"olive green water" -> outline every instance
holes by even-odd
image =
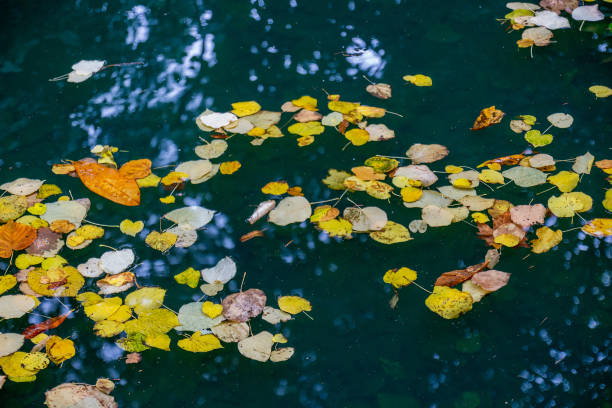
[[[563,242],[549,253],[527,257],[527,249],[504,250],[498,269],[512,273],[509,285],[482,300],[463,318],[447,322],[424,307],[425,294],[414,287],[403,288],[395,311],[387,305],[392,293],[380,278],[387,269],[405,265],[419,271],[419,282],[429,288],[440,273],[480,262],[487,248],[465,222],[425,233],[406,243],[386,247],[364,236],[338,242],[308,225],[268,226],[266,237],[240,243],[238,237],[252,229],[244,220],[264,197],[258,189],[270,180],[283,179],[302,188],[311,202],[338,196],[320,183],[329,168],[349,169],[375,154],[402,155],[412,143],[442,143],[452,154],[434,169],[450,164],[473,166],[489,158],[522,152],[527,143],[508,129],[508,117],[533,113],[545,129],[547,114],[566,111],[576,119],[572,128],[552,130],[556,141],[541,150],[563,160],[590,151],[599,159],[611,158],[611,98],[597,100],[586,90],[592,84],[610,85],[610,37],[598,23],[555,33],[556,44],[541,49],[516,51],[517,33],[509,34],[495,19],[507,13],[502,2],[316,1],[159,1],[75,2],[7,1],[3,6],[0,64],[0,182],[20,177],[42,178],[93,202],[87,219],[113,225],[125,218],[145,220],[146,228],[136,240],[109,229],[104,242],[115,247],[133,247],[141,264],[135,271],[141,285],[160,285],[168,289],[165,304],[173,310],[200,297],[198,291],[176,284],[171,276],[189,267],[205,268],[230,255],[246,275],[245,286],[263,289],[272,305],[279,294],[299,294],[311,300],[313,321],[303,316],[281,326],[296,354],[289,362],[264,364],[242,358],[233,345],[202,355],[178,350],[174,333],[171,352],[148,350],[139,365],[125,365],[122,352],[112,341],[93,336],[92,323],[80,312],[53,332],[75,341],[78,355],[64,364],[41,371],[35,383],[7,383],[0,392],[0,407],[41,406],[45,390],[67,381],[93,383],[100,377],[118,379],[114,394],[121,407],[263,406],[334,407],[601,407],[611,399],[609,387],[612,332],[610,315],[611,243],[573,231],[565,234]],[[116,155],[119,162],[147,156],[158,167],[193,159],[200,132],[193,119],[206,108],[225,112],[234,101],[257,100],[265,109],[277,110],[283,102],[307,93],[324,102],[323,89],[349,99],[400,112],[404,118],[387,115],[382,122],[397,132],[394,140],[341,150],[346,140],[330,129],[309,147],[298,148],[292,135],[254,148],[246,137],[234,136],[224,160],[239,160],[244,166],[232,176],[219,175],[206,183],[186,188],[173,207],[159,203],[160,191],[143,190],[143,204],[136,208],[121,207],[92,194],[77,179],[51,174],[50,165],[62,159],[80,159],[96,144],[110,144],[129,152]],[[180,205],[201,205],[219,212],[193,247],[161,254],[142,244],[147,232],[157,228],[160,215]],[[103,59],[111,63],[142,61],[143,65],[104,70],[82,84],[46,81],[67,71],[79,59]],[[596,202],[585,218],[609,216],[600,204],[607,182],[597,168],[578,186]],[[553,192],[534,195],[547,187],[523,189],[507,185],[494,195],[516,203],[545,202]],[[494,104],[508,114],[503,123],[476,133],[468,130],[480,109]],[[381,102],[365,93],[363,75],[393,85],[393,99]],[[383,206],[391,219],[406,225],[420,214],[393,200]],[[105,251],[93,244],[80,252],[61,252],[74,266]],[[423,89],[403,84],[402,75],[417,73],[431,75],[435,86]],[[35,316],[0,323],[0,331],[19,331],[42,318]],[[56,301],[46,300],[39,312],[54,316],[63,310]],[[565,230],[581,223],[550,219],[548,225]],[[360,192],[350,197],[364,205],[382,205]],[[258,319],[252,330],[279,330]],[[342,56],[342,50],[362,54],[354,57]],[[230,284],[230,291],[238,291],[239,282]]]

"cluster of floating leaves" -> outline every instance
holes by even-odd
[[[125,363],[138,363],[143,352],[152,348],[171,350],[173,330],[187,335],[175,344],[186,352],[210,352],[235,342],[240,355],[262,362],[279,362],[292,358],[294,348],[277,346],[288,342],[276,326],[312,309],[309,301],[297,296],[279,296],[276,307],[268,306],[265,291],[254,288],[225,295],[225,285],[236,276],[237,266],[230,257],[220,259],[215,266],[202,269],[191,267],[173,276],[176,283],[201,292],[201,301],[186,303],[176,313],[163,305],[168,288],[139,286],[132,271],[138,257],[131,248],[109,248],[99,255],[73,267],[59,252],[78,251],[106,237],[105,227],[86,220],[91,205],[89,199],[64,195],[60,187],[37,179],[18,178],[0,185],[5,192],[0,201],[0,257],[9,259],[9,267],[0,280],[0,319],[18,319],[37,308],[41,297],[72,297],[81,307],[14,333],[0,333],[0,366],[10,381],[34,381],[37,373],[52,364],[58,365],[74,356],[78,344],[48,333],[63,323],[72,312],[90,318],[95,335],[112,339],[129,354]],[[282,227],[309,221],[314,227],[341,241],[362,233],[381,244],[400,244],[413,239],[412,234],[425,234],[429,228],[439,228],[470,220],[478,231],[476,235],[491,247],[482,263],[442,274],[434,283],[432,292],[417,282],[417,272],[405,266],[387,271],[381,279],[395,290],[390,306],[397,306],[400,288],[413,284],[430,293],[424,305],[445,319],[453,319],[470,310],[475,302],[506,285],[511,274],[494,269],[499,261],[501,248],[527,247],[534,253],[544,253],[560,243],[564,232],[544,226],[547,217],[583,219],[582,231],[597,238],[612,235],[612,218],[586,220],[579,214],[589,212],[594,205],[591,196],[576,190],[583,176],[591,173],[593,164],[607,174],[612,174],[612,160],[596,160],[589,152],[568,161],[530,150],[489,160],[473,168],[449,163],[442,170],[429,168],[449,155],[449,150],[443,145],[416,143],[400,156],[373,156],[351,169],[330,169],[322,181],[330,190],[343,191],[338,198],[312,203],[301,188],[276,179],[261,187],[265,198],[246,221],[253,226],[266,216],[269,223]],[[328,114],[321,114],[317,98],[305,95],[282,104],[280,111],[266,111],[255,101],[235,102],[229,112],[206,111],[197,117],[195,124],[209,135],[193,152],[199,158],[178,164],[166,174],[154,175],[149,159],[136,159],[118,165],[114,156],[117,146],[95,146],[90,152],[95,156],[53,165],[52,172],[79,178],[89,191],[123,206],[140,206],[142,188],[161,190],[160,202],[171,205],[176,203],[175,192],[207,181],[218,174],[231,175],[241,168],[239,161],[211,162],[224,154],[232,137],[245,134],[254,146],[285,136],[279,123],[284,112],[291,115],[287,132],[296,135],[296,144],[302,148],[315,143],[315,137],[331,130],[354,146],[393,139],[395,133],[382,123],[367,123],[390,114],[386,109],[341,100],[339,95],[327,95]],[[144,221],[125,219],[117,226],[121,232],[136,239],[144,238],[145,244],[163,253],[175,247],[187,248],[198,240],[198,231],[213,219],[216,211],[197,206],[177,207],[161,217],[172,225],[140,237]],[[502,187],[512,182],[525,189],[549,183],[557,192],[544,203],[517,204],[494,198],[497,183]],[[534,147],[544,147],[555,139],[546,131],[531,128],[539,123],[533,115],[516,115],[509,125],[512,132],[525,133],[525,140]],[[64,384],[49,392],[47,396],[102,398],[100,387]],[[502,122],[506,114],[493,106],[481,110],[471,129],[476,131]],[[388,219],[384,206],[399,205],[418,216],[406,226]],[[573,118],[564,112],[547,116],[551,128],[564,129],[573,125]],[[371,83],[366,90],[373,96],[382,100],[392,97],[391,85]],[[404,80],[416,86],[432,86],[432,80],[423,74],[405,75]],[[250,323],[259,318],[274,326],[276,334],[266,330],[253,334]],[[363,206],[356,203],[362,193],[381,201],[379,206]],[[265,236],[264,229],[254,230],[240,237],[242,242]],[[612,190],[607,190],[602,205],[612,211]],[[99,291],[80,291],[92,278]],[[448,181],[435,188],[440,174]],[[21,351],[29,340],[32,344],[29,352]],[[567,170],[557,170],[557,166],[569,166]]]

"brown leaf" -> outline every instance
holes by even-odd
[[[493,229],[487,224],[477,224],[478,232],[477,234],[478,238],[483,239],[488,246],[493,246],[494,248],[498,248],[502,245],[494,243],[493,233]]]
[[[126,355],[126,359],[125,363],[128,364],[136,364],[141,362],[142,358],[141,354],[136,352],[134,352]]]
[[[223,309],[223,316],[230,321],[241,322],[247,322],[250,318],[255,317],[262,313],[264,307],[266,302],[266,295],[261,289],[250,289],[246,291],[232,294],[223,299],[222,303]]]
[[[28,225],[25,225],[20,223],[16,223],[11,220],[7,223],[1,226],[0,227],[0,258],[10,258],[14,250],[21,250],[26,248],[34,242],[37,236],[37,230]]]
[[[140,190],[135,180],[121,174],[118,170],[95,163],[84,163],[80,161],[73,163],[80,179],[86,187],[95,193],[114,202],[127,206],[136,206],[140,204]]]
[[[338,126],[338,131],[343,135],[344,135],[347,127],[348,127],[349,123],[347,120],[343,120]]]
[[[129,178],[138,179],[146,177],[151,174],[151,161],[148,159],[139,159],[135,160],[129,161],[122,165],[118,171],[122,175]]]
[[[510,222],[511,223],[506,223],[501,225],[493,230],[493,238],[497,237],[501,235],[507,234],[512,235],[516,237],[520,240],[526,237],[526,232],[519,226],[515,224]]]
[[[389,99],[392,95],[392,90],[390,84],[380,83],[371,84],[366,87],[366,91],[373,96],[382,99]]]
[[[537,223],[542,225],[544,222],[544,217],[546,213],[546,208],[541,204],[537,204],[535,205],[522,205],[516,206],[510,209],[510,215],[513,222],[523,227],[529,227]]]
[[[293,120],[294,119],[299,122],[303,122],[316,121],[320,120],[323,117],[320,113],[312,111],[306,110],[301,110],[300,112],[293,116]]]
[[[254,230],[241,236],[240,239],[241,242],[245,242],[251,239],[258,237],[263,237],[264,235],[263,231],[259,230]]]
[[[612,160],[610,159],[603,159],[605,160],[601,160],[594,162],[595,166],[603,170],[606,169],[612,168]]]
[[[569,14],[571,14],[573,10],[579,6],[579,0],[543,0],[539,3],[542,8],[554,12],[559,15],[561,11],[564,10]]]
[[[487,267],[488,262],[485,262],[473,265],[461,270],[455,270],[446,272],[439,276],[435,283],[435,286],[446,286],[451,287],[463,282],[471,278],[475,274],[481,271]]]
[[[37,231],[37,236],[35,240],[26,250],[27,254],[38,256],[54,256],[63,245],[63,241],[61,239],[61,235],[54,232],[47,228],[39,228]]]
[[[503,272],[496,270],[486,270],[488,271],[479,272],[475,274],[472,278],[472,282],[476,284],[485,290],[492,292],[497,290],[506,285],[508,282],[511,274]]]

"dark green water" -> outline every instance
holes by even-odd
[[[302,316],[281,326],[297,354],[286,363],[264,364],[242,358],[233,344],[212,353],[194,354],[178,349],[173,336],[172,352],[146,351],[139,365],[124,365],[121,350],[112,341],[94,337],[91,322],[80,313],[54,332],[74,339],[78,354],[62,366],[43,370],[35,383],[7,383],[0,393],[1,407],[41,406],[45,390],[66,381],[93,383],[101,376],[119,380],[114,394],[121,407],[253,406],[354,407],[478,407],[532,407],[602,407],[610,401],[612,241],[595,239],[576,231],[566,233],[562,243],[547,254],[526,256],[528,249],[506,250],[497,268],[513,274],[508,286],[484,299],[462,318],[447,322],[424,308],[424,294],[415,287],[403,288],[397,310],[387,307],[391,292],[381,279],[385,270],[404,265],[419,271],[419,282],[429,288],[440,273],[482,261],[486,248],[471,226],[461,223],[425,233],[406,243],[386,247],[363,236],[339,242],[307,225],[268,228],[266,238],[240,243],[238,237],[252,229],[243,221],[263,197],[258,189],[270,180],[283,179],[301,187],[312,202],[337,196],[320,183],[329,168],[349,169],[375,154],[402,155],[412,143],[442,143],[452,154],[441,164],[474,165],[487,159],[522,151],[527,143],[508,129],[508,117],[533,113],[543,125],[548,114],[567,111],[576,119],[571,129],[553,129],[555,143],[541,150],[563,160],[590,151],[598,159],[611,158],[611,98],[597,100],[586,89],[593,84],[610,85],[610,35],[596,24],[555,33],[556,44],[534,50],[534,59],[514,45],[520,34],[507,34],[495,19],[507,13],[502,2],[316,1],[257,1],[42,2],[4,1],[0,63],[0,182],[20,177],[43,178],[93,202],[88,219],[113,225],[125,218],[145,220],[147,226],[136,240],[109,229],[104,239],[109,245],[133,247],[142,265],[135,270],[140,284],[168,287],[165,304],[173,309],[200,296],[198,291],[176,284],[171,276],[189,267],[208,267],[224,256],[232,256],[246,276],[245,286],[263,289],[271,301],[281,294],[299,294],[312,301],[314,322]],[[387,115],[382,121],[397,132],[395,140],[341,150],[346,140],[330,129],[311,146],[298,149],[292,135],[253,148],[246,137],[234,137],[223,160],[239,160],[244,166],[233,176],[217,176],[207,183],[187,187],[177,202],[202,205],[220,212],[192,247],[163,255],[143,245],[144,236],[170,207],[158,203],[159,191],[145,190],[140,208],[120,207],[90,193],[77,179],[52,175],[49,165],[65,158],[80,159],[96,144],[110,144],[130,152],[117,155],[118,162],[148,156],[156,167],[193,159],[200,134],[193,120],[205,107],[224,112],[235,101],[256,99],[265,109],[278,110],[283,102],[307,93],[324,102],[323,88],[348,100],[357,100],[403,114],[402,118]],[[81,59],[104,59],[110,63],[144,61],[144,65],[104,70],[82,84],[47,82]],[[600,204],[607,182],[597,168],[577,188],[593,196],[595,205],[585,218],[610,217]],[[476,133],[467,131],[480,109],[494,104],[508,115],[502,124]],[[508,186],[495,196],[518,203],[544,202],[552,192],[536,196],[543,188],[523,189]],[[393,99],[379,102],[365,93],[363,75],[393,85]],[[406,224],[420,214],[395,202],[383,206],[392,220]],[[405,86],[401,75],[418,73],[433,77],[433,88]],[[74,266],[105,250],[93,245],[77,253],[61,252]],[[20,331],[38,317],[0,323],[0,331]],[[360,58],[347,58],[338,53],[353,46],[367,50]],[[57,301],[45,301],[39,310],[51,316],[59,312]],[[351,195],[360,204],[381,205],[363,193]],[[565,230],[580,224],[567,219],[551,224]],[[275,330],[258,320],[252,330]]]

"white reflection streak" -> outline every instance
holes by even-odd
[[[137,5],[127,12],[128,16],[128,20],[135,20],[133,25],[128,26],[127,32],[126,44],[132,44],[132,49],[136,49],[139,43],[143,43],[147,41],[149,36],[149,23],[145,15],[149,12],[149,9],[143,5]]]

